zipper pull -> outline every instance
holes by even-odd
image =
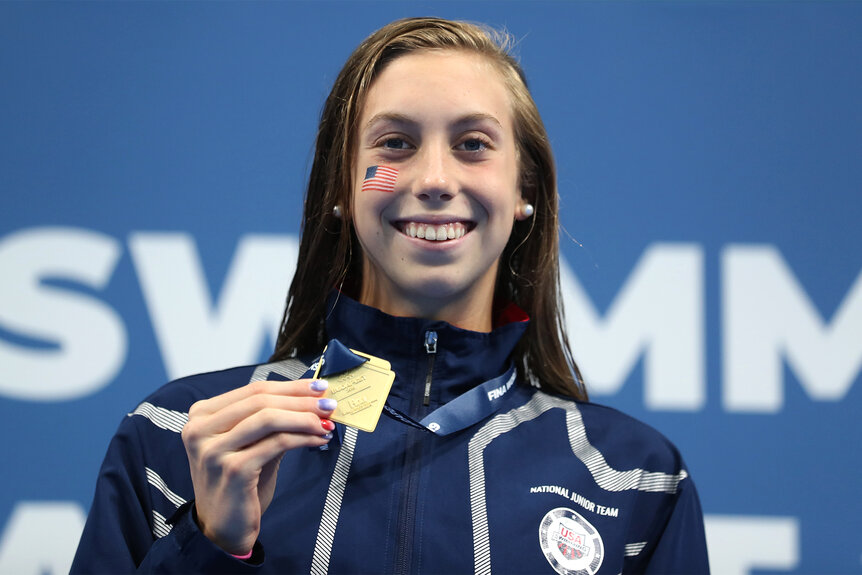
[[[429,359],[428,364],[428,368],[426,376],[423,405],[428,407],[430,404],[430,395],[432,380],[432,376],[434,361],[437,351],[437,339],[438,339],[436,331],[427,331],[425,335],[425,341],[424,346]]]
[[[427,331],[425,335],[425,349],[428,354],[436,354],[437,346],[437,339],[438,339],[436,331]]]

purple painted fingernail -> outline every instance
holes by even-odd
[[[337,405],[337,400],[330,398],[323,398],[318,400],[318,406],[320,410],[327,411],[331,411],[335,409]]]
[[[311,382],[310,387],[313,391],[323,391],[327,389],[329,385],[327,380],[318,379]]]
[[[331,440],[333,437],[333,433],[331,432],[325,433],[322,437],[327,440]]]

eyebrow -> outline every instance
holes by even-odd
[[[391,112],[385,112],[374,115],[364,126],[364,132],[370,129],[375,125],[382,122],[391,122],[404,125],[413,126],[417,125],[419,122],[409,116],[403,114]],[[487,121],[492,123],[503,131],[503,126],[497,118],[491,114],[481,113],[476,113],[468,114],[457,119],[452,125],[456,128],[461,128],[473,124]]]

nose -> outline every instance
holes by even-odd
[[[419,159],[420,165],[419,180],[416,187],[416,195],[420,200],[429,201],[450,201],[457,193],[451,165],[449,167],[448,147],[444,145],[427,145],[422,151]]]

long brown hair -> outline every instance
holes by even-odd
[[[324,324],[327,297],[333,288],[356,294],[362,282],[361,250],[353,229],[349,212],[356,127],[370,84],[388,63],[405,54],[423,50],[458,50],[481,54],[497,67],[510,94],[518,150],[521,193],[536,208],[533,217],[515,222],[510,239],[501,257],[495,292],[495,302],[516,302],[531,318],[527,331],[513,353],[517,368],[523,378],[548,390],[586,401],[587,393],[566,336],[559,282],[558,203],[555,165],[547,134],[519,63],[508,53],[512,43],[510,36],[469,23],[432,18],[408,18],[388,24],[363,41],[345,63],[327,99],[322,112],[306,196],[297,268],[288,293],[283,320],[272,361],[320,351],[326,339]],[[340,206],[341,218],[333,217],[334,206]]]

